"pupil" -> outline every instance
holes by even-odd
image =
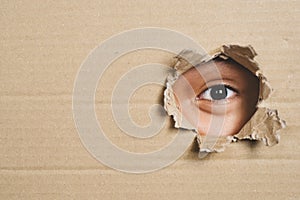
[[[211,90],[210,94],[213,100],[218,100],[225,99],[227,95],[227,91],[225,86],[223,85],[215,85],[217,86],[213,86],[211,89]]]

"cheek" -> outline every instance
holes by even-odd
[[[198,123],[197,127],[199,135],[217,135],[215,136],[221,135],[223,136],[232,135],[236,134],[241,127],[243,125],[239,122],[241,122],[240,117],[236,115],[237,114],[231,112],[227,112],[222,115],[216,115],[203,112],[200,111],[200,114],[198,118]]]
[[[200,109],[198,119],[197,127],[199,135],[208,135],[206,134],[215,135],[220,135],[224,136],[233,135],[239,132],[239,131],[244,125],[251,117],[252,113],[248,112],[246,104],[243,104],[243,99],[236,99],[235,101],[230,103],[230,105],[225,106],[221,109],[220,107],[217,109],[224,111],[216,113],[212,112],[207,112]]]

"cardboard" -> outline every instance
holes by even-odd
[[[282,199],[298,200],[300,196],[300,144],[299,124],[300,114],[299,100],[300,96],[299,59],[300,5],[299,1],[272,1],[268,0],[256,1],[181,1],[177,0],[165,1],[33,1],[1,1],[0,38],[0,199],[12,200],[16,199],[59,199],[63,200],[80,199],[170,199],[174,200],[193,199],[277,200]],[[211,153],[203,159],[198,159],[198,147],[196,142],[187,150],[185,154],[171,165],[155,172],[144,174],[130,174],[114,170],[97,161],[85,148],[80,139],[75,126],[72,113],[72,94],[77,73],[82,63],[93,49],[113,35],[129,29],[140,28],[149,26],[166,28],[184,33],[199,43],[204,49],[209,50],[224,44],[251,44],[259,55],[257,59],[274,90],[272,96],[262,103],[262,107],[277,108],[281,117],[286,120],[288,127],[281,132],[280,143],[270,148],[260,142],[244,140],[228,145],[223,153]],[[144,50],[125,55],[114,62],[105,73],[99,83],[95,97],[96,114],[112,143],[125,150],[135,152],[150,152],[161,148],[170,142],[176,133],[172,120],[167,120],[164,129],[152,139],[134,139],[123,133],[114,122],[110,105],[111,93],[119,78],[131,69],[142,64],[155,62],[170,65],[170,61],[174,55],[155,50]],[[139,89],[130,99],[130,111],[135,122],[141,125],[147,125],[150,121],[147,109],[154,103],[162,103],[164,87],[148,85]]]

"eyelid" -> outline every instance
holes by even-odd
[[[224,85],[229,87],[233,89],[234,89],[234,91],[238,92],[238,88],[237,90],[238,85],[237,85],[236,81],[232,80],[233,79],[222,78],[222,79],[206,80],[206,82],[199,87],[197,91],[199,92],[199,94],[204,91],[211,87],[215,86],[216,85]]]
[[[231,85],[233,84],[227,83],[229,81],[219,80],[213,80],[215,81],[210,81],[205,84],[204,86],[200,87],[198,91],[200,91],[197,96],[198,96],[209,89],[210,88],[217,85],[223,85],[228,88],[232,90],[238,94],[240,94],[239,90],[235,87]]]
[[[221,84],[223,85],[227,88],[228,88],[238,94],[239,94],[239,91],[235,88],[230,85],[226,84]],[[211,85],[211,87],[212,87],[212,86]]]
[[[216,103],[224,103],[228,101],[230,99],[238,95],[239,95],[239,93],[236,89],[231,86],[227,84],[216,84],[214,85],[209,87],[197,95],[195,99],[197,101],[201,100],[205,100],[210,101]],[[211,91],[213,87],[217,87],[215,86],[223,86],[226,90],[230,90],[227,93],[228,96],[231,92],[231,94],[230,96],[223,99],[213,99],[213,97],[211,97],[210,94],[207,94],[208,91],[210,93],[210,89]],[[206,96],[210,96],[209,98]]]

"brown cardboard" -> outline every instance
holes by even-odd
[[[299,1],[180,1],[176,0],[168,1],[34,1],[1,1],[0,34],[1,45],[0,50],[0,171],[0,199],[178,199],[253,199],[257,200],[290,199],[297,200],[300,196],[300,177],[299,92],[300,85],[299,72],[299,27],[300,8]],[[75,127],[72,114],[72,93],[76,76],[81,64],[93,48],[113,35],[125,30],[147,26],[169,28],[183,33],[191,37],[208,50],[223,44],[252,44],[259,55],[257,58],[274,90],[273,95],[262,104],[267,107],[276,108],[289,125],[282,131],[280,143],[270,148],[266,147],[260,142],[250,141],[242,141],[230,144],[223,153],[210,154],[199,161],[197,146],[192,146],[183,156],[170,166],[156,172],[145,174],[128,174],[113,170],[98,162],[86,150],[80,140]],[[135,140],[127,136],[114,124],[109,103],[113,87],[118,79],[131,68],[143,63],[156,62],[167,64],[172,56],[158,51],[138,51],[123,57],[112,64],[99,84],[95,99],[98,119],[103,121],[104,130],[112,130],[108,138],[121,148],[137,152],[153,151],[168,143],[176,132],[171,121],[167,122],[165,129],[152,140]],[[137,123],[144,124],[149,123],[148,108],[152,103],[161,101],[163,88],[148,86],[139,90],[132,98],[131,111]]]

